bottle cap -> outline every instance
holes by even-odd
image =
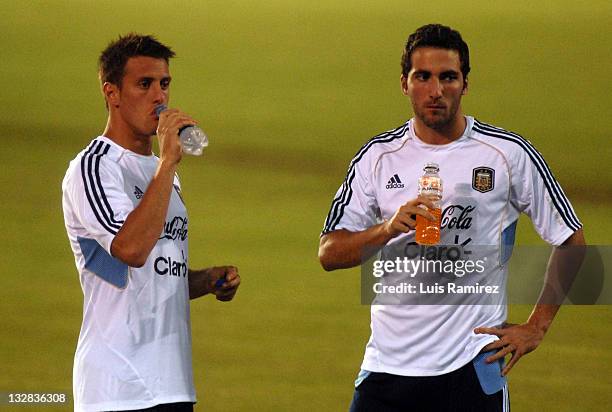
[[[423,169],[426,172],[435,172],[435,173],[439,172],[439,165],[436,163],[430,162],[426,164]]]

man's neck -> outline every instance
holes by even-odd
[[[152,154],[152,136],[136,135],[132,130],[128,130],[124,127],[119,127],[115,125],[108,119],[103,135],[122,147],[135,153],[147,156]]]
[[[414,118],[414,131],[418,138],[427,144],[438,145],[442,145],[450,143],[460,138],[463,134],[465,130],[467,122],[465,117],[459,113],[452,122],[440,129],[435,129],[428,126],[417,117]]]

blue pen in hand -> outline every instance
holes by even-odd
[[[218,289],[222,287],[225,282],[225,277],[221,277],[223,278],[219,278],[215,283],[215,289]]]

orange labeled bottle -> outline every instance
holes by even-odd
[[[425,197],[431,200],[436,208],[432,209],[427,208],[423,205],[419,206],[425,208],[434,216],[435,220],[429,220],[417,214],[416,217],[416,243],[423,245],[434,245],[439,243],[440,239],[442,187],[442,181],[439,175],[439,166],[435,163],[427,163],[424,168],[424,172],[418,181],[418,192],[419,196]]]

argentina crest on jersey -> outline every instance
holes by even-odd
[[[495,170],[488,167],[482,166],[473,169],[472,182],[472,188],[477,191],[483,193],[489,192],[494,189],[495,181]]]

